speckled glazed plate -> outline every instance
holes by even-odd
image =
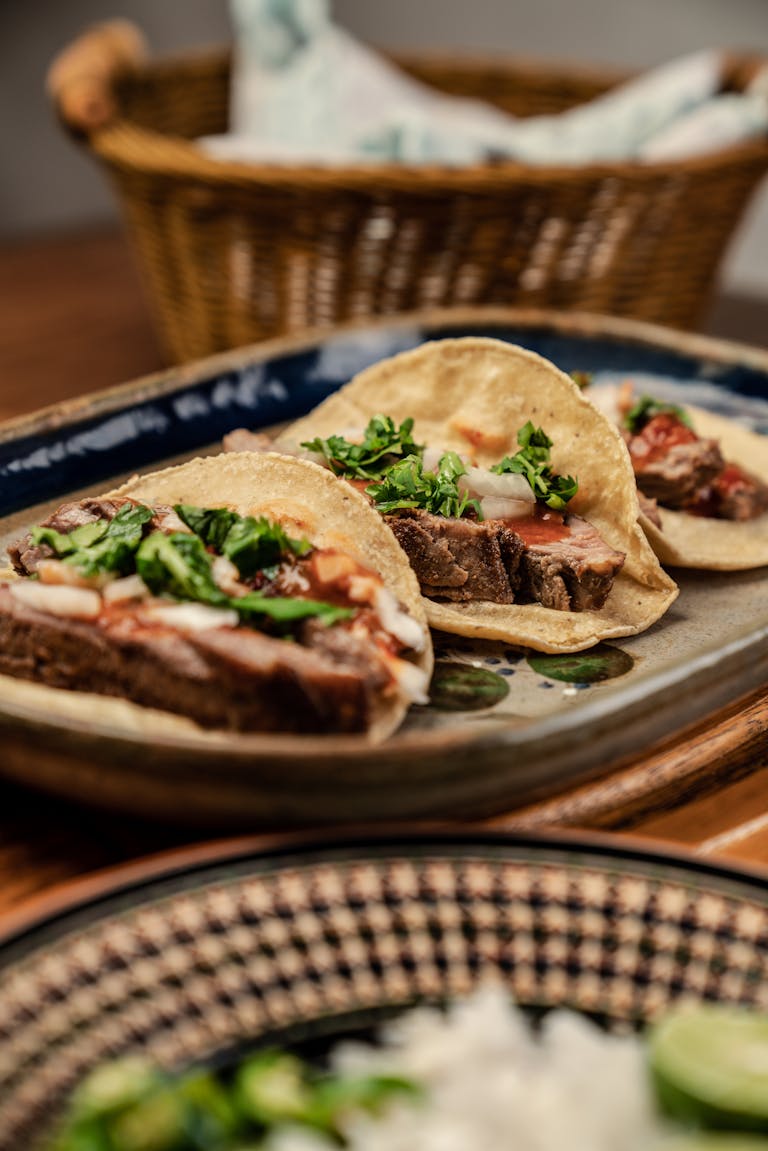
[[[199,848],[114,871],[52,894],[0,924],[0,1151],[33,1151],[67,1094],[90,1068],[118,1055],[144,1053],[168,1068],[232,1059],[254,1045],[316,1043],[369,1026],[416,1002],[440,1002],[464,995],[487,977],[499,978],[519,1003],[540,1007],[568,1004],[613,1024],[635,1024],[654,1018],[679,996],[742,1004],[768,1011],[768,894],[764,878],[682,857],[672,858],[599,837],[405,836],[296,845],[259,853],[247,840]]]
[[[278,825],[388,819],[487,816],[569,788],[609,770],[616,760],[639,752],[768,682],[768,568],[736,573],[676,572],[682,594],[662,620],[640,636],[605,644],[574,657],[531,656],[503,645],[437,637],[437,667],[430,706],[413,710],[399,733],[374,749],[353,737],[286,737],[219,734],[152,734],[48,715],[40,705],[0,700],[0,772],[61,793],[145,814],[204,822]],[[258,345],[65,404],[0,427],[0,546],[15,538],[70,493],[99,492],[131,473],[217,449],[222,435],[237,426],[268,427],[299,416],[376,360],[441,336],[480,334],[510,340],[545,355],[567,371],[591,371],[600,384],[632,376],[648,390],[710,407],[768,432],[768,353],[626,321],[584,316],[480,310],[416,316],[338,331],[319,339]]]

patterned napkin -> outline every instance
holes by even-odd
[[[517,119],[481,102],[447,96],[416,81],[332,23],[330,0],[230,0],[235,42],[232,78],[230,133],[199,142],[214,157],[256,162],[345,164],[379,162],[466,164],[496,158],[514,159],[531,165],[571,165],[632,160],[651,162],[690,156],[722,147],[768,132],[768,79],[764,73],[743,93],[720,93],[723,58],[717,51],[704,51],[661,65],[589,102],[561,114]]]

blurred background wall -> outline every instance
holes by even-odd
[[[53,118],[44,95],[44,75],[51,57],[87,24],[114,16],[128,16],[144,30],[155,53],[162,54],[225,42],[230,32],[226,0],[65,0],[0,0],[0,138],[3,160],[0,169],[0,239],[77,228],[115,218],[112,197],[95,165],[66,138]],[[359,37],[391,48],[440,48],[553,57],[642,68],[703,47],[722,46],[768,54],[768,0],[541,0],[334,0],[335,18]],[[768,296],[768,187],[764,187],[736,238],[725,266],[723,280],[725,289]]]

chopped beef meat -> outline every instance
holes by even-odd
[[[42,522],[42,526],[50,527],[62,533],[68,533],[76,528],[101,519],[112,520],[125,504],[134,502],[125,497],[115,499],[101,498],[88,498],[63,504],[46,520]]]
[[[423,594],[433,599],[460,602],[483,600],[498,603],[520,603],[533,602],[562,611],[598,610],[605,602],[615,579],[624,562],[624,556],[607,545],[592,526],[578,516],[544,512],[528,520],[478,522],[468,519],[451,519],[420,511],[385,517],[396,535],[418,577]]]
[[[736,464],[724,461],[716,440],[701,438],[673,412],[664,412],[653,417],[635,435],[625,431],[625,437],[632,461],[639,492],[667,507],[706,517],[738,521],[750,521],[768,510],[768,485]]]
[[[645,517],[659,529],[663,528],[657,500],[647,496],[638,489],[638,498],[640,511]]]
[[[549,541],[527,542],[522,563],[523,578],[520,590],[520,598],[562,611],[598,610],[603,607],[617,575],[624,563],[625,555],[608,546],[591,524],[576,515],[566,514],[560,518],[566,533]]]
[[[418,577],[423,594],[429,597],[461,602],[483,600],[500,603],[513,603],[519,580],[519,563],[523,548],[521,540],[500,521],[477,522],[469,519],[451,519],[416,510],[385,517]]]
[[[388,677],[380,662],[379,654],[370,636],[357,629],[329,628],[322,620],[311,619],[304,622],[299,633],[300,642],[315,651],[342,663],[349,667],[358,669],[360,673],[370,677],[371,683],[379,690],[386,688]]]
[[[85,524],[94,522],[100,518],[112,519],[127,500],[86,499],[65,503],[40,524],[63,533],[67,533]],[[46,544],[34,544],[30,533],[7,548],[12,567],[21,575],[29,575],[34,574],[40,561],[54,556],[54,550]]]
[[[278,450],[272,438],[265,434],[252,432],[244,428],[237,428],[223,437],[222,444],[224,452],[239,452],[243,451],[262,452],[270,452]]]
[[[768,511],[768,485],[737,465],[728,463],[710,484],[699,490],[684,510],[692,514],[741,522],[750,521]]]
[[[41,561],[50,558],[55,554],[52,548],[44,544],[34,544],[29,535],[8,546],[7,552],[12,566],[20,575],[30,575],[36,572]]]
[[[348,634],[344,644],[307,646],[274,638],[246,628],[213,628],[186,634],[158,622],[142,620],[140,608],[105,609],[94,622],[63,618],[34,609],[18,601],[5,585],[0,585],[0,673],[54,687],[127,698],[137,703],[188,716],[202,726],[244,731],[357,732],[367,730],[383,670],[368,659],[368,639]]]
[[[125,497],[112,498],[88,498],[63,504],[39,525],[66,534],[77,528],[101,519],[112,520],[125,504],[136,502]],[[53,557],[56,552],[46,544],[33,544],[31,533],[7,548],[12,567],[21,575],[30,575],[35,573],[41,560]],[[150,530],[187,530],[171,509],[157,505],[154,509],[155,514],[149,526]]]
[[[725,465],[716,440],[702,439],[673,413],[665,412],[653,417],[636,434],[624,433],[632,462],[638,487],[645,495],[670,508],[681,508],[692,499],[697,491],[711,481]]]

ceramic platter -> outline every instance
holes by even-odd
[[[518,1003],[539,1007],[567,1004],[612,1025],[635,1025],[655,1017],[678,997],[735,1003],[768,1011],[768,897],[764,879],[697,860],[665,857],[600,838],[402,835],[298,844],[264,854],[246,840],[188,850],[108,872],[43,898],[0,926],[0,1151],[36,1148],[67,1094],[91,1068],[119,1055],[144,1053],[167,1068],[227,1062],[255,1046],[318,1043],[368,1027],[416,1002],[438,1003],[465,995],[487,978],[500,979]]]
[[[724,575],[677,571],[681,594],[669,612],[650,631],[565,658],[535,655],[503,645],[437,637],[437,667],[430,706],[414,709],[398,733],[373,749],[357,737],[309,737],[214,734],[161,736],[50,716],[37,704],[0,702],[1,772],[59,793],[153,816],[221,823],[282,826],[396,818],[482,817],[579,785],[768,682],[768,579],[763,569]],[[592,371],[600,384],[632,377],[645,391],[711,408],[768,433],[768,353],[627,321],[502,310],[408,316],[375,325],[338,330],[322,339],[260,344],[58,406],[0,428],[0,545],[6,545],[68,496],[104,491],[126,475],[217,450],[222,435],[236,427],[265,428],[300,417],[366,365],[439,337],[484,334],[521,344],[552,360],[565,371]]]

